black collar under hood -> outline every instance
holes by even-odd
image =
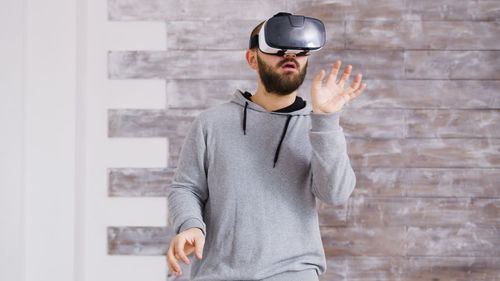
[[[273,165],[273,169],[275,166],[279,155],[281,144],[286,134],[287,130],[290,120],[293,116],[309,116],[312,110],[312,106],[300,97],[297,97],[293,105],[274,111],[268,111],[259,105],[250,100],[249,97],[250,93],[236,90],[231,101],[243,107],[243,122],[242,126],[243,134],[246,135],[247,109],[263,112],[269,114],[283,115],[286,119],[281,137],[276,149]],[[286,112],[296,108],[300,108],[290,112]]]

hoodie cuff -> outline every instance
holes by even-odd
[[[332,113],[313,113],[311,110],[310,114],[311,120],[311,131],[315,132],[318,131],[335,131],[342,130],[342,129],[339,124],[340,112],[341,111],[339,111]]]
[[[186,230],[192,228],[196,228],[194,227],[201,229],[204,235],[206,235],[205,232],[205,224],[199,221],[201,220],[195,218],[191,218],[187,220],[181,225],[181,226],[178,233],[176,234],[178,234]]]

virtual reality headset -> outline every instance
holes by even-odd
[[[265,21],[258,34],[253,36],[250,40],[249,45],[249,50],[257,46],[264,53],[281,56],[287,53],[293,53],[298,56],[303,55],[309,55],[310,52],[318,51],[324,46],[326,34],[324,24],[319,19],[286,13],[280,12],[269,19]]]

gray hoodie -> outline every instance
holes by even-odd
[[[345,203],[355,187],[356,179],[346,149],[346,140],[339,122],[340,112],[321,114],[312,112],[312,106],[307,102],[304,108],[291,112],[270,112],[255,103],[246,99],[238,89],[230,101],[204,110],[195,118],[183,143],[176,171],[171,184],[167,189],[168,221],[177,234],[193,227],[200,228],[206,236],[202,259],[192,258],[190,277],[191,281],[252,280],[269,280],[304,281],[315,280],[326,271],[326,261],[320,233],[316,203],[316,198],[331,206]],[[304,272],[315,273],[310,279],[304,278]]]

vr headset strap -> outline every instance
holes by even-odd
[[[249,49],[251,49],[255,47],[258,47],[259,38],[258,33],[251,38],[251,39],[249,43]],[[309,55],[309,51],[307,50],[305,50],[296,54],[298,56],[305,55]],[[283,56],[286,52],[286,50],[280,50],[275,54],[273,55]]]
[[[258,46],[259,39],[258,34],[254,35],[250,40],[249,45],[249,49],[251,49],[255,47],[259,47]]]

